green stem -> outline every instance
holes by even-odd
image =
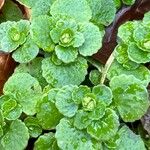
[[[115,58],[114,54],[115,52],[114,50],[108,59],[103,69],[102,70],[102,75],[100,83],[103,84],[104,84],[107,74],[108,71],[111,66],[111,65],[113,62]]]

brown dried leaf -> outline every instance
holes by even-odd
[[[16,66],[16,64],[14,60],[12,58],[10,54],[8,54],[0,52],[0,94],[2,94],[3,87],[5,82],[6,82],[9,77],[13,72]]]
[[[0,9],[3,7],[5,0],[0,0]]]

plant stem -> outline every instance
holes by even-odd
[[[100,84],[104,84],[107,74],[108,71],[111,66],[111,65],[113,62],[115,58],[114,54],[115,52],[114,50],[108,59],[103,69],[102,70],[102,76],[100,82]]]

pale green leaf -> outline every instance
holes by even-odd
[[[34,0],[36,1],[35,6],[34,4],[31,10],[31,15],[32,19],[41,15],[49,15],[50,17],[50,8],[52,4],[52,2],[55,0]]]
[[[78,53],[77,49],[72,47],[63,47],[58,45],[58,46],[55,47],[55,52],[58,58],[64,62],[65,63],[67,63],[74,62],[77,57]]]
[[[105,115],[101,119],[97,121],[93,121],[87,128],[87,132],[93,137],[98,140],[104,141],[108,140],[113,137],[116,133],[118,129],[119,125],[119,119],[115,112],[116,111],[110,110],[112,109],[107,109]]]
[[[92,10],[92,20],[95,24],[102,25],[100,24],[107,26],[114,20],[116,11],[115,4],[113,0],[87,0]]]
[[[92,120],[91,122],[91,119],[89,119],[89,113],[85,111],[81,110],[78,110],[76,114],[73,119],[74,119],[73,125],[77,128],[81,130],[84,129],[86,129],[89,124],[91,124]]]
[[[42,62],[43,77],[45,78],[47,82],[51,84],[52,86],[57,87],[61,87],[65,85],[71,84],[76,85],[78,85],[84,80],[87,73],[87,63],[85,59],[80,57],[78,57],[75,62],[68,64],[55,65],[52,61],[51,58],[45,58]]]
[[[73,101],[77,104],[81,104],[82,102],[82,101],[86,95],[86,94],[91,93],[91,89],[87,86],[81,85],[80,86],[73,89],[72,93],[72,97]]]
[[[136,21],[129,21],[120,26],[118,30],[118,35],[120,39],[121,37],[121,41],[122,41],[126,44],[127,44],[134,41],[133,37],[133,33],[134,29],[138,26],[138,22]]]
[[[136,120],[138,120],[146,113],[149,106],[148,92],[146,88],[142,84],[141,86],[141,81],[136,78],[132,75],[119,75],[121,76],[116,76],[111,79],[110,84],[111,89],[112,89],[114,101],[117,108],[122,119],[126,122],[132,122]]]
[[[42,68],[41,70],[42,62],[43,58],[39,57],[37,57],[30,62],[26,64],[20,64],[20,65],[16,67],[15,72],[16,73],[28,73],[37,79],[42,87],[44,88],[47,84],[47,83],[43,76],[42,75]]]
[[[128,56],[127,49],[128,51],[128,46],[125,44],[122,43],[118,45],[115,49],[115,57],[117,61],[121,64],[123,64],[121,65],[127,69],[127,70],[136,69],[139,65],[139,64],[130,60]]]
[[[80,22],[90,21],[89,20],[91,19],[92,15],[91,9],[90,8],[86,0],[56,0],[53,4],[51,8],[51,13],[53,16],[59,14],[61,14],[66,15],[75,19]]]
[[[146,86],[149,84],[150,80],[150,73],[149,69],[142,65],[141,65],[136,69],[132,70],[128,70],[126,69],[116,61],[114,61],[111,66],[107,74],[107,77],[110,81],[114,76],[118,76],[122,74],[129,75],[134,75],[137,79],[141,80],[141,84],[145,85]]]
[[[1,141],[2,147],[3,145],[4,150],[21,150],[25,149],[28,143],[29,137],[28,129],[27,128],[24,123],[20,120],[16,120],[11,123],[7,133],[2,137]]]
[[[102,40],[104,32],[99,30],[99,28],[93,24],[91,23],[82,23],[84,24],[80,24],[80,32],[83,33],[85,40],[85,41],[82,46],[79,47],[79,53],[84,56],[90,56],[96,53],[102,46]]]
[[[34,43],[30,37],[28,37],[27,41],[20,47],[14,52],[12,56],[16,62],[22,63],[26,63],[32,60],[38,55],[39,49],[35,43]]]
[[[97,100],[103,101],[107,106],[111,104],[112,100],[113,97],[112,92],[110,88],[104,85],[96,85],[98,86],[94,86],[92,91],[95,95]]]
[[[126,150],[124,149],[129,150],[146,150],[145,146],[143,141],[139,135],[137,135],[126,126],[123,126],[118,132],[118,133],[120,137],[118,143],[119,141],[119,144],[116,149],[117,150]]]
[[[88,134],[83,131],[78,130],[72,126],[71,122],[68,119],[64,118],[60,121],[60,122],[56,128],[56,132],[55,136],[57,140],[58,146],[63,150],[75,150],[73,149],[80,150],[101,150],[101,146],[100,143],[97,142],[91,138]]]
[[[133,61],[137,63],[145,63],[150,62],[150,53],[142,50],[139,48],[138,47],[135,43],[131,43],[128,47],[128,50],[127,50],[129,58]]]
[[[3,89],[5,95],[9,94],[14,96],[14,97],[18,103],[22,106],[23,112],[27,114],[28,115],[34,115],[36,112],[35,108],[37,103],[41,98],[41,88],[38,81],[33,77],[27,73],[17,73],[13,75],[12,75],[5,84],[4,89],[4,91]]]
[[[54,50],[55,45],[52,40],[50,36],[50,32],[54,26],[54,21],[51,16],[45,15],[40,15],[42,16],[35,17],[31,22],[31,35],[32,37],[34,42],[41,48],[46,51],[50,52]]]
[[[65,86],[59,90],[56,96],[56,106],[61,114],[62,114],[67,117],[73,117],[77,111],[78,109],[78,105],[74,103],[74,101],[72,99],[72,92],[76,86],[68,85],[66,86]]]

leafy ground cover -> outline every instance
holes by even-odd
[[[1,74],[4,75],[0,78],[2,89],[2,93],[0,97],[0,150],[6,150],[80,150],[150,150],[150,144],[149,94],[150,72],[149,68],[150,56],[150,13],[145,5],[148,1],[122,0],[38,0],[6,0],[1,10],[0,19],[0,48],[2,52]],[[120,20],[123,15],[124,20]],[[134,15],[136,19],[132,18]]]

